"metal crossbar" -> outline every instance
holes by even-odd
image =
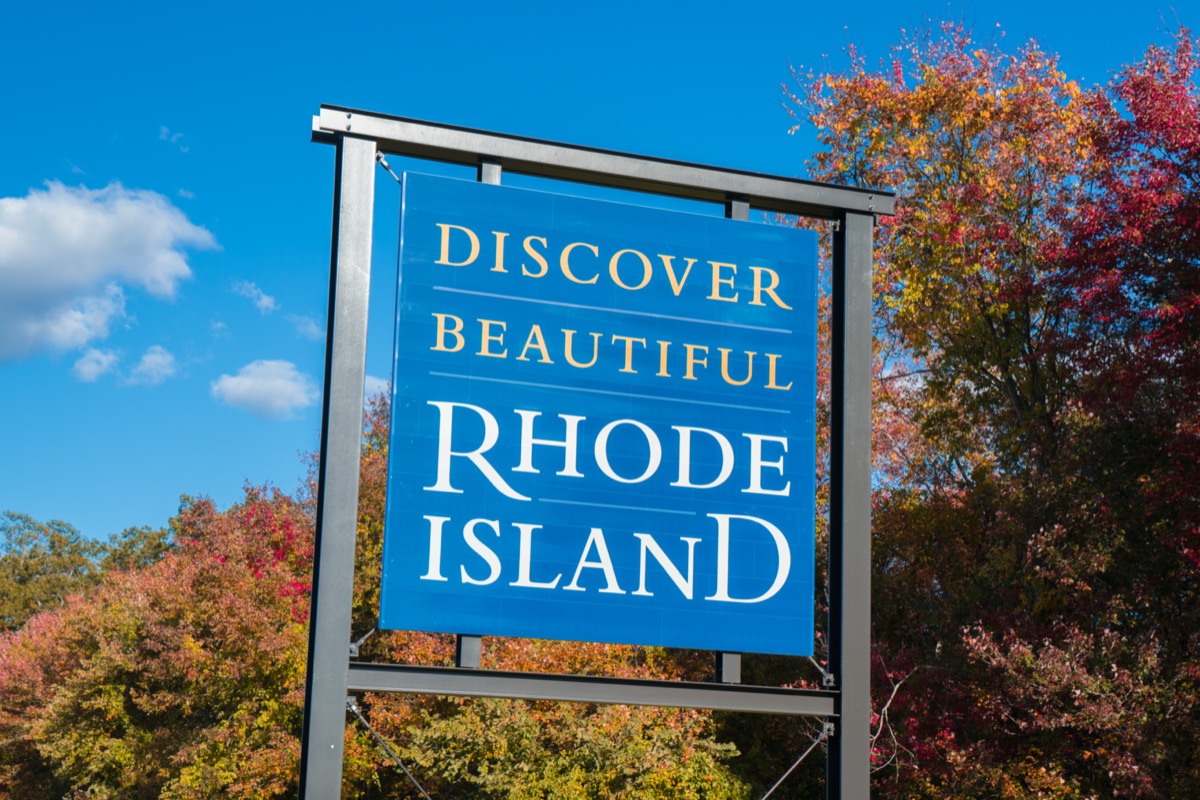
[[[402,665],[354,663],[350,665],[348,683],[349,691],[387,691],[400,693],[471,696],[709,709],[738,712],[835,717],[836,692],[699,682],[629,679],[604,677]]]
[[[319,115],[313,118],[313,138],[317,141],[333,141],[339,134],[371,139],[383,152],[473,166],[487,158],[501,163],[505,171],[724,204],[733,195],[759,210],[833,219],[845,211],[888,215],[894,213],[894,192],[829,185],[816,182],[625,153],[478,130],[323,104]]]

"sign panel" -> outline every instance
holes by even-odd
[[[398,305],[381,609],[381,627],[478,635],[515,636],[803,655],[812,653],[815,460],[816,236],[806,231],[408,173],[403,177]]]

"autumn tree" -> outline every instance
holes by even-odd
[[[248,487],[242,501],[223,511],[204,498],[186,498],[168,533],[135,529],[108,550],[107,568],[88,591],[68,595],[60,607],[37,613],[18,630],[0,636],[0,796],[30,800],[71,796],[126,798],[290,797],[296,794],[313,543],[311,490],[294,497],[272,489]],[[727,768],[736,748],[717,742],[711,714],[695,711],[383,695],[367,695],[359,702],[370,723],[411,765],[426,788],[441,796],[523,798],[546,797],[742,798],[747,788]],[[654,648],[516,640],[488,640],[485,667],[667,678],[693,676],[707,667],[699,656]],[[378,397],[369,407],[365,422],[353,633],[360,637],[376,625],[389,406]],[[347,726],[343,796],[366,799],[417,797],[413,787],[361,726]],[[451,664],[453,637],[386,631],[367,638],[362,657],[392,662]]]
[[[881,481],[875,497],[877,756],[880,792],[905,797],[1181,797],[1196,791],[1196,730],[1192,723],[1196,693],[1195,509],[1195,391],[1194,260],[1196,91],[1189,35],[1181,32],[1173,54],[1156,48],[1107,87],[1082,92],[1034,43],[1009,53],[998,40],[980,44],[956,25],[909,39],[878,69],[853,53],[846,71],[797,75],[795,114],[816,127],[821,148],[809,165],[816,179],[898,189],[898,213],[877,230],[876,307],[881,350],[890,354],[881,365],[876,396],[906,411],[919,436],[884,442],[886,463],[905,467]]]
[[[294,786],[298,760],[297,733],[301,710],[312,541],[310,521],[298,504],[280,493],[251,489],[241,504],[219,513],[208,500],[188,500],[172,526],[177,548],[145,567],[109,571],[96,587],[30,619],[23,628],[0,639],[0,796],[33,800],[44,797],[150,798],[283,797]]]

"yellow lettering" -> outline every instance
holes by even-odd
[[[493,236],[496,238],[495,259],[495,266],[490,270],[495,272],[506,273],[507,271],[503,265],[504,257],[505,239],[509,234],[506,232],[492,231]]]
[[[685,343],[684,345],[686,352],[686,368],[684,378],[686,380],[696,380],[694,373],[694,367],[697,366],[707,367],[707,358],[701,359],[697,359],[695,356],[696,351],[702,351],[706,355],[708,351],[708,347],[703,345],[697,345]]]
[[[634,342],[639,342],[644,348],[647,341],[643,338],[636,338],[614,334],[611,342],[615,344],[618,340],[625,341],[625,359],[623,368],[619,371],[627,373],[637,373],[631,366],[632,354],[632,346]]]
[[[525,356],[530,348],[540,351],[539,363],[553,363],[548,354],[547,348],[539,325],[535,324],[531,327],[529,335],[523,349],[516,359],[526,361],[530,360]]]
[[[479,256],[480,246],[478,238],[474,232],[468,228],[461,226],[442,223],[435,223],[441,231],[441,242],[440,257],[435,263],[440,265],[459,266],[465,266],[470,264]],[[457,262],[449,260],[450,238],[451,229],[466,233],[470,241],[470,254],[465,260]]]
[[[506,358],[507,354],[506,348],[498,352],[493,352],[490,348],[490,343],[495,343],[503,346],[504,333],[506,329],[506,323],[502,321],[478,319],[481,325],[481,332],[480,349],[476,355],[499,358]],[[500,329],[500,333],[493,335],[490,328],[494,325]]]
[[[462,319],[453,315],[436,313],[432,314],[437,320],[436,343],[430,349],[435,351],[452,352],[457,352],[464,347],[464,339],[461,332],[463,325]],[[446,335],[454,337],[456,344],[452,347],[445,347]],[[453,327],[447,327],[446,319],[454,320]]]
[[[531,272],[523,262],[521,268],[523,275],[537,278],[544,277],[548,271],[548,264],[543,254],[536,252],[532,246],[532,242],[540,242],[543,247],[547,247],[547,240],[543,237],[529,236],[524,239],[523,246],[524,251],[540,266],[540,271],[536,272]]]
[[[575,330],[563,329],[564,339],[564,353],[568,363],[574,367],[581,368],[590,368],[595,364],[598,358],[598,342],[601,334],[593,332],[589,334],[593,339],[593,353],[591,361],[585,364],[576,361],[573,356],[572,347],[573,337],[576,332]]]
[[[652,266],[648,257],[639,251],[632,249],[625,249],[614,253],[609,262],[609,269],[612,280],[623,289],[634,291],[644,288],[651,279]],[[642,264],[643,274],[641,282],[635,286],[627,285],[621,278],[618,268],[619,261],[624,254],[633,254],[638,257]]]
[[[656,374],[657,377],[671,377],[667,371],[667,358],[668,348],[671,343],[670,341],[657,340],[660,349],[659,370]]]
[[[780,354],[772,354],[765,354],[768,361],[768,381],[765,388],[788,391],[793,386],[791,381],[785,386],[780,386],[776,384],[776,374],[777,360],[781,357]]]
[[[721,286],[725,285],[733,288],[737,267],[736,264],[710,261],[712,268],[712,292],[707,298],[711,300],[717,300],[729,302],[736,302],[738,298],[738,294],[736,291],[731,298],[721,294]],[[721,272],[723,268],[729,268],[732,274],[727,278],[721,277]]]
[[[749,383],[752,377],[753,365],[753,358],[756,354],[756,351],[744,351],[747,358],[747,374],[744,380],[736,381],[730,377],[728,369],[730,352],[733,352],[728,348],[717,348],[721,354],[721,371],[723,380],[727,383],[734,386],[743,386]]]
[[[753,273],[753,299],[750,304],[753,305],[766,306],[761,300],[761,294],[764,292],[769,295],[778,307],[788,310],[793,308],[784,303],[774,291],[779,285],[779,276],[773,269],[763,267],[751,266],[750,268]],[[762,285],[762,276],[764,272],[770,274],[770,283],[765,286]]]
[[[589,280],[582,280],[575,276],[571,270],[569,262],[569,255],[572,250],[578,247],[582,247],[591,250],[594,255],[599,256],[599,251],[596,246],[582,242],[574,242],[566,246],[562,251],[560,258],[560,268],[563,274],[570,280],[579,284],[595,284],[598,278],[598,274],[594,276]]]
[[[698,260],[694,258],[685,258],[685,269],[682,278],[677,278],[674,268],[673,263],[674,256],[658,254],[666,269],[667,273],[674,295],[678,297],[682,289],[686,282],[691,269]]]

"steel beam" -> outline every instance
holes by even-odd
[[[835,715],[835,692],[676,681],[657,681],[586,676],[478,670],[403,665],[354,663],[349,667],[348,691],[393,692],[461,696],[482,696],[503,698],[710,709],[740,712],[831,717]]]
[[[357,518],[372,230],[376,147],[373,141],[344,136],[337,148],[324,393],[317,504],[314,565],[301,756],[300,798],[340,798]]]
[[[720,203],[733,193],[760,210],[834,219],[842,211],[884,214],[894,213],[894,193],[845,187],[651,157],[632,155],[601,149],[495,133],[336,106],[321,105],[320,115],[313,120],[313,140],[324,141],[342,133],[375,139],[381,151],[478,167],[481,160],[494,161],[511,172]]]
[[[828,747],[827,796],[830,800],[867,800],[870,792],[870,764],[871,552],[871,489],[872,311],[873,215],[847,213],[841,218],[833,238],[833,307],[831,381],[831,479],[829,549],[829,669],[836,682],[838,719]]]

